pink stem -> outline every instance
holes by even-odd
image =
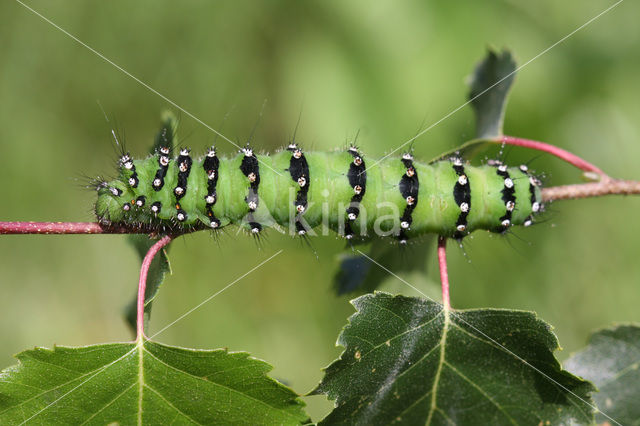
[[[104,229],[99,224],[90,222],[0,222],[0,234],[99,234],[104,233]]]
[[[141,226],[134,228],[127,228],[119,226],[108,226],[93,222],[0,222],[0,234],[101,234],[122,234],[149,233],[152,231],[149,227]]]
[[[442,294],[442,300],[445,310],[449,310],[451,307],[450,303],[449,288],[449,282],[447,269],[446,250],[446,238],[441,236],[438,239],[438,257],[440,273]]]
[[[150,266],[154,258],[158,252],[172,241],[173,237],[168,235],[157,241],[148,251],[143,260],[140,273],[137,300],[137,338],[138,340],[144,337],[144,315],[145,301],[147,277]]]
[[[601,169],[581,158],[565,150],[549,144],[537,141],[508,136],[502,136],[494,141],[510,145],[520,146],[549,153],[567,162],[584,171],[594,172],[602,176],[607,176]]]

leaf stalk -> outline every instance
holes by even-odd
[[[139,341],[145,337],[144,332],[144,314],[147,276],[152,262],[157,253],[172,241],[174,237],[170,235],[167,235],[158,240],[148,251],[143,260],[140,272],[137,300],[137,315],[136,320],[137,340]]]
[[[439,235],[438,240],[438,250],[437,248],[441,282],[442,296],[442,302],[445,310],[448,311],[451,307],[450,303],[449,286],[449,281],[447,268],[446,249],[446,244],[447,238]]]

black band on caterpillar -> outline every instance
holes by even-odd
[[[215,229],[221,225],[220,221],[214,214],[212,209],[217,201],[217,194],[216,189],[219,173],[219,160],[216,155],[216,151],[213,145],[207,152],[206,157],[203,162],[203,167],[207,176],[207,193],[204,198],[206,203],[206,213],[210,221],[210,226]]]
[[[503,178],[504,178],[504,187],[501,191],[502,196],[502,200],[505,204],[506,212],[500,219],[499,232],[505,232],[511,225],[512,214],[515,207],[516,200],[515,193],[514,183],[507,170],[507,166],[499,163],[494,163],[497,167],[497,174]]]
[[[532,213],[538,213],[542,208],[541,204],[537,201],[536,192],[536,188],[539,184],[538,180],[528,172],[528,167],[525,165],[521,165],[520,170],[525,173],[526,173],[529,179],[529,186],[531,209]],[[530,226],[533,222],[533,216],[530,214],[525,220],[523,224],[526,227]]]
[[[170,148],[166,147],[160,147],[158,151],[158,162],[159,168],[156,172],[155,177],[152,183],[153,189],[157,192],[163,188],[164,184],[164,179],[166,175],[170,161],[169,152],[170,154]]]
[[[176,217],[180,222],[184,222],[187,218],[187,213],[182,208],[180,204],[180,199],[184,197],[187,191],[187,182],[191,170],[192,160],[189,155],[189,149],[181,149],[180,154],[177,159],[178,169],[177,184],[173,191],[175,197]]]
[[[352,155],[353,159],[350,166],[347,176],[350,184],[354,191],[349,207],[346,209],[347,217],[344,228],[344,234],[345,238],[349,239],[353,238],[354,234],[351,225],[352,222],[356,220],[360,212],[359,205],[366,191],[366,168],[364,160],[360,155],[356,147],[350,147],[347,152]]]
[[[240,167],[241,172],[248,178],[250,185],[249,193],[245,199],[249,210],[247,218],[252,233],[257,234],[262,230],[261,225],[254,220],[253,212],[257,210],[259,201],[258,194],[258,190],[260,182],[260,178],[259,163],[252,149],[248,146],[242,149],[242,153],[244,154]]]
[[[398,234],[398,241],[402,244],[406,244],[408,239],[406,231],[410,229],[411,224],[413,220],[412,214],[418,203],[419,184],[419,180],[417,172],[414,167],[413,162],[413,156],[408,153],[403,155],[401,160],[406,169],[405,173],[402,177],[399,184],[399,189],[402,196],[406,201],[406,205],[403,214],[400,219],[400,230]]]
[[[305,235],[308,231],[302,223],[301,221],[301,217],[306,210],[308,202],[308,193],[310,185],[310,175],[308,163],[301,149],[295,144],[290,144],[286,149],[292,153],[289,165],[289,170],[292,180],[298,184],[300,188],[298,189],[294,205],[296,209],[296,216],[295,220],[296,232],[300,235]]]
[[[121,157],[120,162],[121,166],[130,171],[131,175],[128,180],[129,185],[133,188],[137,188],[139,181],[136,170],[135,166],[129,154],[129,152]]]
[[[471,193],[469,181],[464,169],[463,161],[457,157],[452,159],[453,168],[458,178],[454,186],[453,193],[455,202],[460,208],[460,212],[456,222],[456,230],[454,234],[454,238],[461,239],[466,234],[467,224],[467,220],[471,207]]]

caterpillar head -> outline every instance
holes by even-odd
[[[95,211],[98,218],[101,223],[112,223],[122,221],[125,215],[132,207],[129,202],[133,196],[129,189],[128,185],[119,180],[114,180],[99,187],[97,191],[98,195],[95,207]]]

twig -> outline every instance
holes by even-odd
[[[510,136],[503,136],[493,140],[494,143],[501,143],[509,145],[520,146],[548,153],[557,157],[567,162],[584,171],[596,173],[601,176],[607,176],[604,172],[596,166],[577,156],[567,151],[552,145],[542,142]]]
[[[608,195],[640,195],[640,181],[620,180],[607,177],[598,182],[550,187],[542,189],[542,196],[543,202],[571,199],[578,199],[603,196]]]
[[[167,235],[160,239],[152,246],[149,249],[143,260],[140,272],[137,300],[137,319],[136,323],[137,333],[137,340],[144,338],[144,314],[147,278],[150,266],[154,258],[158,252],[172,241],[174,237],[170,235]]]
[[[446,243],[447,239],[445,237],[439,236],[438,241],[438,257],[440,273],[441,284],[442,294],[442,300],[445,310],[450,310],[451,306],[450,304],[449,287],[449,283],[447,267],[446,252]]]
[[[133,229],[129,227],[115,226],[108,226],[93,222],[0,222],[0,234],[41,234],[45,235],[58,234],[132,234],[139,233],[146,234],[151,233],[152,229],[142,226]]]
[[[5,234],[36,234],[49,235],[72,234],[156,234],[163,235],[178,232],[167,227],[163,228],[152,224],[138,224],[126,226],[116,225],[108,225],[95,222],[19,222],[0,222],[0,235]],[[203,226],[193,226],[192,228],[179,230],[180,234],[193,232],[205,229],[210,229]]]

